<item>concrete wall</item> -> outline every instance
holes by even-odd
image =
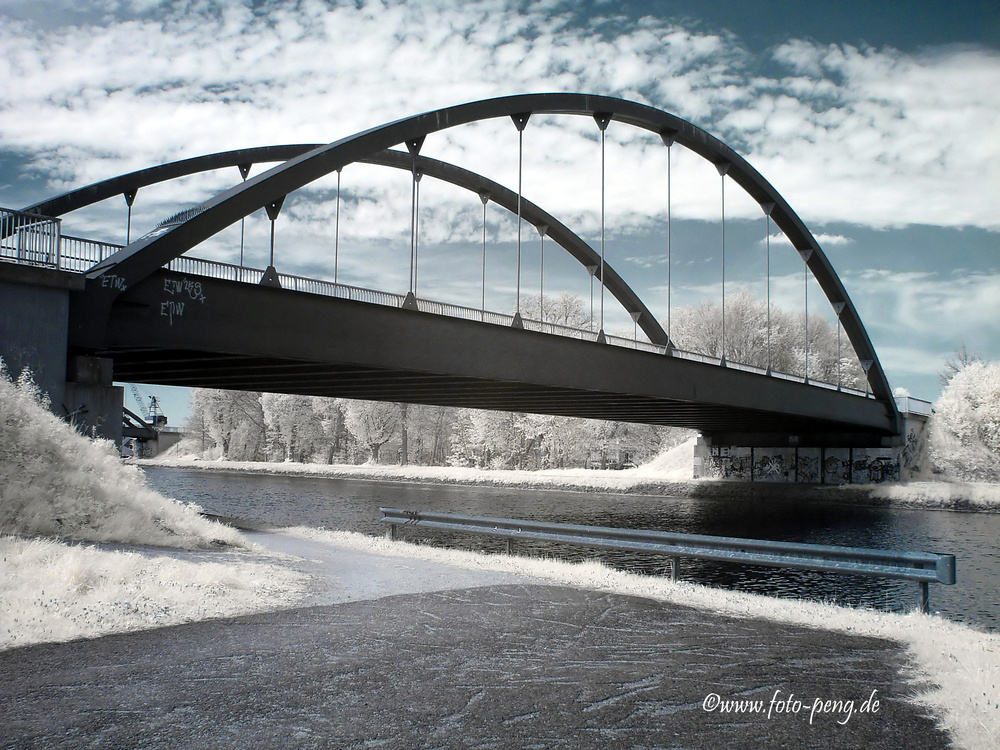
[[[11,273],[22,268],[9,263],[0,263],[0,354],[10,375],[16,379],[26,367],[31,369],[36,385],[49,396],[54,411],[60,414],[65,394],[69,300],[69,275],[45,269],[26,268],[27,273]]]
[[[866,484],[906,480],[918,475],[926,462],[927,414],[904,413],[904,436],[899,445],[891,447],[752,447],[713,443],[710,438],[703,437],[698,440],[694,453],[694,478],[721,479],[763,483]]]
[[[121,388],[113,386],[112,361],[89,357],[68,357],[68,333],[70,292],[84,287],[83,275],[44,268],[0,262],[0,353],[11,376],[18,377],[25,368],[30,368],[34,381],[49,398],[53,412],[69,421],[85,434],[111,440],[121,446],[123,393]]]
[[[900,479],[901,448],[755,447],[714,445],[702,437],[695,448],[695,477],[769,483],[848,484],[848,483],[869,484]]]

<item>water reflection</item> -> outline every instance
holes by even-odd
[[[670,498],[574,492],[347,480],[310,477],[281,477],[151,468],[145,470],[152,486],[169,496],[197,503],[210,512],[278,525],[305,525],[380,535],[386,530],[378,521],[379,506],[605,526],[861,547],[953,553],[957,556],[958,584],[954,586],[930,585],[931,608],[947,617],[993,630],[1000,628],[1000,593],[992,583],[1000,572],[1000,515],[889,509],[758,500]],[[900,611],[910,610],[919,602],[918,587],[915,582],[682,559],[681,578],[687,580],[734,590]],[[670,561],[661,556],[612,550],[595,550],[534,542],[520,542],[518,553],[578,560],[598,557],[614,567],[651,575],[669,575]],[[502,540],[407,530],[405,537],[430,544],[502,552]]]

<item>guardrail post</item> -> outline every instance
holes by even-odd
[[[513,554],[513,543],[512,539],[508,537],[505,541],[505,550],[508,555]]]
[[[925,614],[929,613],[929,586],[927,581],[919,581],[920,591],[920,610]]]
[[[671,558],[671,582],[677,582],[678,578],[680,558],[675,556]]]
[[[386,533],[386,539],[390,541],[395,541],[397,538],[397,529],[396,524],[390,524],[390,525]]]

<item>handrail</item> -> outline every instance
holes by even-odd
[[[60,234],[60,220],[0,207],[0,222],[4,223],[0,236],[0,259],[34,265],[45,265],[72,272],[84,272],[122,249],[122,245]],[[278,280],[283,289],[400,308],[405,300],[404,295],[283,273],[278,273]],[[258,283],[265,270],[183,255],[169,262],[166,267],[172,271],[230,281]],[[417,298],[417,309],[422,312],[509,327],[513,325],[514,315]],[[720,365],[724,362],[716,356],[659,345],[634,338],[606,334],[605,341],[610,345],[658,354],[664,354],[691,361]],[[820,387],[866,398],[875,398],[870,392],[767,369],[726,359],[724,365],[729,368]],[[597,333],[592,330],[523,318],[523,329],[587,341],[596,341]],[[54,241],[49,233],[43,237],[39,228],[54,225]],[[10,237],[19,238],[13,245]]]
[[[58,219],[0,207],[0,258],[22,264],[58,268],[60,264],[60,245],[61,221]]]
[[[920,605],[923,612],[928,612],[928,583],[956,584],[955,556],[950,554],[885,550],[677,533],[649,530],[636,530],[524,520],[471,516],[424,511],[408,511],[391,508],[380,508],[380,521],[390,525],[388,537],[395,540],[397,526],[414,526],[506,538],[508,553],[513,539],[526,539],[663,554],[672,557],[671,578],[676,582],[680,557],[900,579],[916,581],[920,584]]]

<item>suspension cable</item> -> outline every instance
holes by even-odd
[[[726,162],[716,165],[721,179],[721,222],[722,228],[721,232],[722,300],[722,325],[721,358],[723,365],[726,361],[726,319],[725,296],[725,252],[726,248],[725,243],[725,177],[729,168],[729,163]]]
[[[409,290],[411,294],[415,294],[414,290],[415,278],[414,269],[415,261],[416,205],[417,185],[415,161],[412,173],[411,190],[411,226],[410,249],[410,271]]]
[[[241,219],[240,257],[239,270],[239,280],[243,282],[244,272],[244,257],[245,235],[245,222],[246,218],[244,215]],[[252,164],[239,164],[238,168],[240,172],[242,180],[245,183],[250,171]]]
[[[671,323],[672,305],[671,295],[672,285],[672,281],[671,277],[672,269],[671,243],[672,223],[672,217],[671,213],[672,207],[671,190],[672,174],[671,155],[672,151],[673,139],[671,138],[667,144],[668,169],[667,170],[667,274],[668,278],[667,297],[667,342],[668,348],[672,343]]]
[[[413,228],[413,292],[416,297],[418,277],[419,227],[420,191],[421,172],[416,172],[414,176],[415,194]]]
[[[774,207],[775,203],[766,203],[761,205],[765,215],[766,277],[766,316],[767,324],[766,328],[767,346],[766,352],[767,356],[767,372],[770,374],[772,367],[771,330],[771,300],[770,257],[770,216]]]
[[[611,115],[606,113],[595,113],[594,117],[601,132],[601,183],[600,187],[601,197],[600,266],[600,320],[598,340],[604,342],[604,322],[605,313],[604,309],[606,234],[606,130],[611,119]]]
[[[539,306],[539,319],[542,324],[545,321],[544,312],[544,242],[547,229],[547,225],[538,225],[537,228],[540,238],[540,283]]]
[[[806,382],[809,383],[809,356],[810,350],[808,316],[808,287],[809,271],[808,262],[812,254],[812,249],[808,249],[799,251],[804,263],[804,323],[805,345],[805,366],[804,377]]]
[[[334,284],[338,284],[339,254],[339,236],[341,201],[341,175],[342,169],[337,169],[337,188],[336,207],[335,230],[335,254],[334,277]]]
[[[523,184],[523,132],[530,117],[530,113],[518,113],[510,116],[518,132],[518,185],[517,208],[517,248],[516,269],[517,273],[516,286],[516,305],[513,326],[522,328],[520,313],[521,251],[522,229],[522,206]]]
[[[490,193],[486,191],[482,191],[479,195],[483,205],[482,244],[482,296],[481,319],[485,319],[486,272],[487,229],[487,205],[490,199]]]

